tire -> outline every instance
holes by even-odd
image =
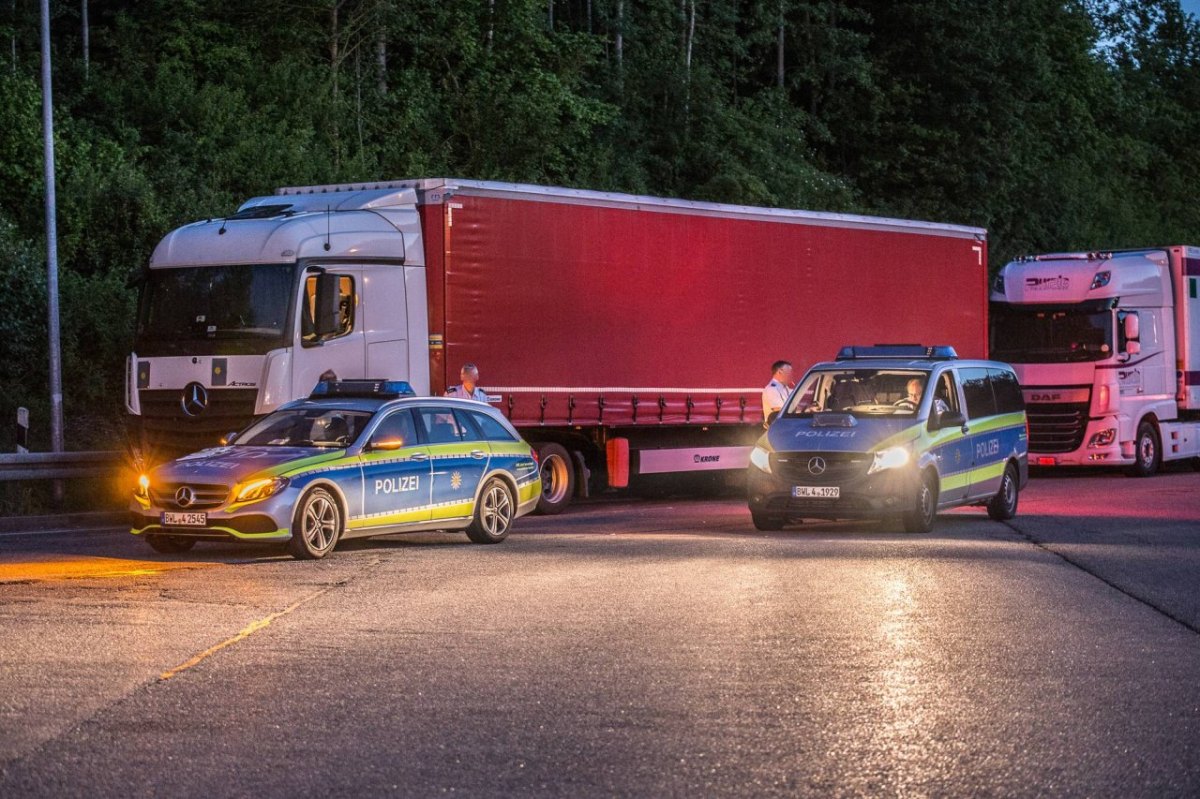
[[[1015,517],[1017,510],[1019,498],[1019,479],[1016,468],[1010,462],[1005,469],[998,492],[987,505],[987,510],[989,517],[995,520],[1002,521]]]
[[[162,534],[146,534],[145,539],[147,544],[157,552],[165,554],[176,554],[191,550],[197,540],[187,537]]]
[[[547,442],[537,445],[538,458],[542,483],[542,492],[536,508],[537,512],[544,515],[552,515],[560,513],[569,505],[574,495],[575,481],[575,473],[571,456],[566,448],[556,443]]]
[[[298,504],[292,521],[292,537],[287,544],[289,553],[295,558],[304,560],[325,558],[335,548],[342,531],[342,514],[337,501],[330,492],[322,488],[314,488],[304,495]]]
[[[516,513],[516,503],[510,490],[503,480],[493,477],[486,482],[477,501],[473,518],[466,531],[470,541],[479,544],[494,544],[503,541],[507,536]]]
[[[932,530],[936,517],[938,493],[938,483],[936,475],[928,470],[922,477],[922,481],[914,499],[912,509],[904,513],[902,519],[905,530],[910,533],[927,533]]]
[[[771,516],[751,511],[753,523],[756,529],[763,531],[776,531],[781,530],[784,526],[785,522],[784,518]]]
[[[1161,446],[1156,426],[1152,422],[1144,421],[1139,426],[1136,439],[1135,450],[1135,463],[1129,470],[1129,474],[1136,477],[1150,477],[1157,473],[1161,464]]]

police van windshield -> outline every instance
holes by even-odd
[[[368,412],[318,408],[279,410],[267,416],[249,428],[235,440],[235,446],[316,447],[321,448],[345,448],[354,442],[374,414]]]
[[[139,355],[208,354],[251,354],[280,347],[286,328],[295,270],[293,265],[225,265],[151,270],[141,290],[135,348]]]
[[[859,417],[890,416],[911,417],[915,415],[928,378],[927,372],[909,370],[873,369],[841,369],[816,371],[809,374],[794,393],[784,416],[801,417],[827,413],[847,413]]]

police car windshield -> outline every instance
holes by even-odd
[[[249,428],[236,439],[235,446],[266,446],[289,447],[345,448],[355,441],[373,415],[369,412],[319,408],[279,410],[267,416]]]
[[[827,413],[846,413],[859,417],[915,417],[928,377],[928,373],[914,370],[849,368],[843,369],[814,371],[807,376],[793,395],[784,415],[790,417],[803,417]]]

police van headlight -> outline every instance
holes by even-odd
[[[750,455],[750,463],[760,470],[768,473],[772,472],[769,460],[769,451],[760,446],[755,446]]]
[[[255,480],[237,486],[234,495],[234,502],[247,502],[261,500],[276,494],[290,483],[287,477],[274,477]]]
[[[148,475],[142,473],[138,479],[134,489],[134,495],[139,498],[144,499],[149,499],[149,489],[150,483]]]
[[[898,446],[875,452],[874,460],[867,474],[871,474],[881,471],[903,467],[911,461],[911,455],[909,449],[903,446]]]

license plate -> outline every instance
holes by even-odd
[[[837,499],[840,497],[840,487],[835,486],[829,487],[793,486],[793,497],[802,498]]]
[[[207,516],[206,512],[162,512],[161,517],[161,525],[167,526],[202,527],[207,526]]]

